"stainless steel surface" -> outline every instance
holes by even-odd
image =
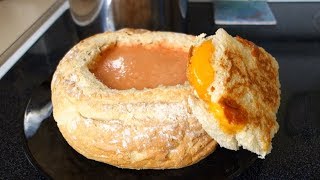
[[[70,11],[73,19],[76,24],[81,27],[80,29],[81,33],[87,36],[98,32],[111,31],[117,30],[123,28],[142,28],[152,30],[164,30],[186,32],[186,22],[188,6],[188,0],[163,0],[159,1],[149,0],[96,0],[92,1],[84,0],[69,0],[70,4]],[[94,32],[84,32],[89,29],[92,30],[92,26],[97,30]]]
[[[218,1],[214,3],[214,20],[215,24],[220,25],[276,25],[276,20],[267,2],[263,1]]]
[[[68,0],[70,5],[70,9],[71,15],[75,23],[81,26],[85,26],[93,22],[97,17],[103,7],[104,0]]]

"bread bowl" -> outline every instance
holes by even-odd
[[[179,78],[178,82],[172,81],[168,83],[166,81],[149,84],[149,89],[139,85],[140,79],[122,88],[121,83],[113,87],[113,83],[104,82],[103,78],[97,78],[96,65],[103,56],[103,53],[114,48],[129,47],[135,47],[139,46],[148,50],[163,48],[174,51],[171,55],[181,51],[187,57],[191,46],[195,40],[195,36],[168,32],[152,32],[144,30],[123,29],[115,32],[108,32],[96,35],[82,41],[75,46],[63,57],[54,74],[51,85],[53,109],[53,115],[62,134],[70,146],[87,158],[106,163],[122,168],[139,169],[156,169],[179,168],[194,164],[207,156],[215,150],[217,144],[203,129],[201,125],[192,113],[188,105],[188,98],[193,92],[185,77],[181,78],[172,76],[168,79]],[[184,76],[187,63],[187,59],[181,59],[185,62],[179,77]],[[170,71],[174,72],[175,68]]]

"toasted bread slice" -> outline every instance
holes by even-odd
[[[209,135],[213,138],[223,147],[234,150],[238,150],[240,146],[257,154],[262,158],[271,151],[272,146],[271,141],[275,134],[279,130],[279,126],[276,120],[276,115],[280,102],[280,86],[278,74],[278,64],[274,57],[273,57],[262,48],[257,46],[253,43],[239,37],[231,37],[224,29],[219,29],[215,35],[206,38],[200,37],[193,49],[191,58],[188,69],[188,78],[191,84],[195,89],[196,97],[189,96],[189,103],[192,111]],[[210,65],[213,70],[213,79],[205,89],[207,94],[204,95],[195,87],[199,87],[204,80],[199,78],[203,72],[199,76],[195,73],[199,72],[199,66],[205,66],[205,62],[199,62],[197,68],[192,61],[203,61],[204,54],[204,50],[196,52],[204,43],[209,41],[212,46],[212,55],[210,55]],[[207,100],[205,95],[209,97]]]

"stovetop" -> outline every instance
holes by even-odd
[[[263,160],[257,160],[245,171],[237,178],[242,179],[267,179],[272,178],[287,179],[315,179],[320,177],[320,56],[320,43],[319,39],[303,38],[270,38],[269,41],[266,35],[260,39],[254,37],[250,40],[263,47],[277,59],[280,67],[281,97],[281,105],[278,114],[278,121],[280,125],[280,129],[273,140],[273,151]],[[67,11],[35,44],[19,61],[0,81],[0,143],[0,177],[4,178],[13,179],[24,177],[30,179],[41,179],[46,177],[39,170],[33,167],[26,156],[23,145],[24,141],[23,126],[24,111],[33,90],[39,86],[42,82],[47,80],[54,71],[59,61],[66,52],[75,44],[79,41],[76,27],[73,23]],[[209,34],[212,29],[199,25],[198,28],[189,28],[189,33],[197,34],[201,30]],[[243,30],[233,31],[233,28],[229,28],[231,34],[236,35],[251,36],[245,32],[242,34]]]

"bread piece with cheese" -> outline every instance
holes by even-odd
[[[237,151],[242,146],[243,148],[258,154],[260,158],[264,158],[266,154],[270,153],[272,147],[271,141],[275,134],[278,130],[279,126],[276,120],[276,115],[280,102],[280,86],[278,72],[278,65],[276,60],[262,48],[249,41],[239,37],[231,37],[224,29],[219,29],[215,35],[205,38],[200,36],[191,53],[192,53],[188,68],[188,78],[195,91],[197,96],[189,96],[189,102],[193,114],[197,117],[208,134],[217,141],[220,146]]]

